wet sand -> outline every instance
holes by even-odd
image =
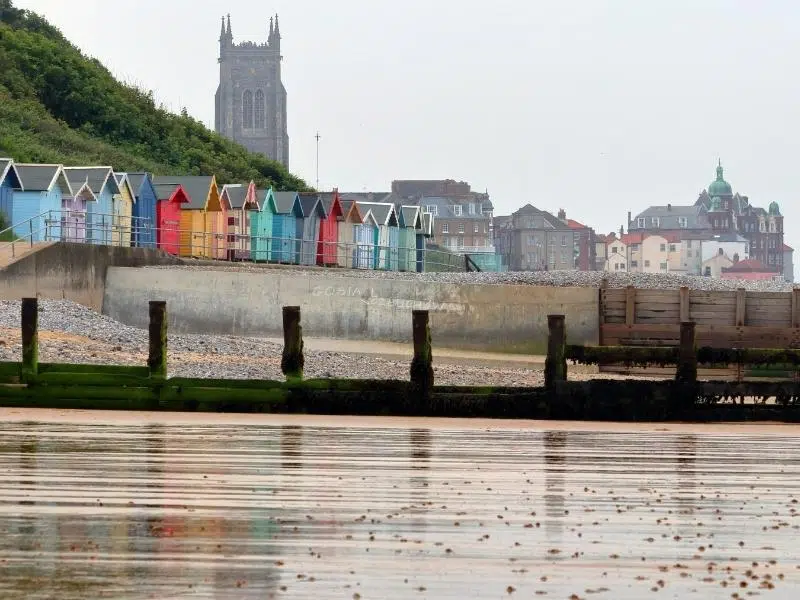
[[[607,598],[611,599],[672,598],[796,598],[799,592],[800,426],[787,425],[559,423],[555,422],[93,412],[0,409],[0,598]]]

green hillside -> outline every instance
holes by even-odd
[[[99,61],[86,57],[55,28],[39,15],[13,7],[11,0],[0,0],[0,156],[9,156],[20,162],[43,162],[76,165],[96,164],[109,165],[120,171],[149,171],[159,174],[216,174],[219,182],[244,182],[254,179],[259,186],[273,185],[280,190],[309,190],[305,182],[289,173],[283,166],[260,155],[254,154],[210,131],[201,123],[184,114],[179,116],[156,107],[151,93],[119,83]]]

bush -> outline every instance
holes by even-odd
[[[259,187],[273,186],[278,190],[306,191],[310,189],[303,180],[290,174],[282,165],[220,136],[186,114],[176,115],[156,106],[152,93],[122,84],[98,61],[86,57],[56,29],[35,13],[14,8],[10,0],[0,0],[0,153],[21,162],[57,162],[67,164],[109,164],[119,171],[148,170],[157,174],[215,174],[220,183],[255,181]]]

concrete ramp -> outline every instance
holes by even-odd
[[[24,241],[16,242],[0,242],[0,270],[17,261],[22,259],[36,252],[55,244],[57,242],[37,242],[32,245],[28,242]]]
[[[105,246],[75,243],[51,242],[27,248],[27,252],[12,257],[9,263],[0,262],[0,300],[18,300],[23,297],[40,297],[50,299],[69,299],[101,312],[105,287],[106,273],[110,266],[122,266],[133,267],[183,264],[180,259],[155,249]],[[22,243],[17,250],[23,249]]]

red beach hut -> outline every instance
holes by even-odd
[[[344,219],[344,215],[339,196],[338,189],[334,189],[333,192],[320,194],[320,197],[325,211],[326,217],[320,221],[318,241],[317,260],[317,264],[321,266],[336,266],[338,258],[339,222]]]
[[[157,197],[156,213],[157,227],[157,247],[173,255],[180,255],[180,238],[181,206],[191,201],[181,184],[158,184],[154,186]]]

